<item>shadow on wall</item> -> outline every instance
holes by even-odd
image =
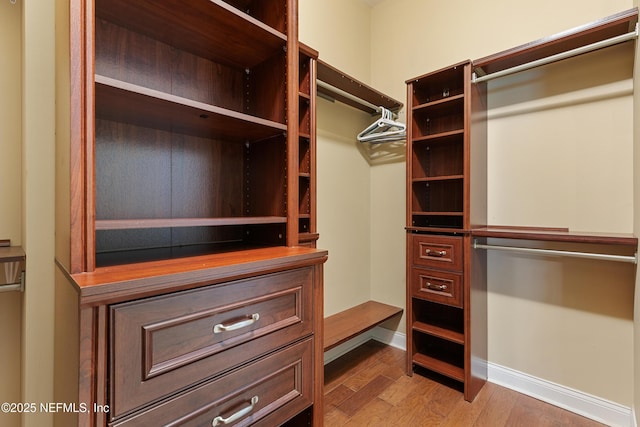
[[[488,280],[490,292],[541,303],[554,305],[605,316],[629,320],[633,319],[634,287],[636,266],[631,263],[626,263],[559,256],[545,256],[496,252],[488,252],[488,258],[491,266]],[[583,245],[579,246],[563,245],[553,245],[553,249],[598,252],[598,245]],[[611,248],[605,249],[602,253],[611,253]],[[548,248],[549,245],[536,245]]]

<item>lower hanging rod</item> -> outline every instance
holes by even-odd
[[[472,76],[472,83],[478,83],[523,71],[571,57],[590,52],[603,48],[638,38],[639,34],[639,28],[637,23],[635,29],[631,32],[617,36],[587,45],[536,60],[523,64],[482,76],[478,76],[474,72]]]
[[[506,251],[510,252],[525,253],[543,255],[566,256],[602,260],[625,262],[636,264],[638,263],[638,256],[637,251],[633,256],[621,255],[616,255],[597,253],[544,249],[517,247],[479,244],[475,239],[472,247],[475,249],[480,249]]]

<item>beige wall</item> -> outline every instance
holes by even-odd
[[[22,197],[22,221],[23,235],[22,244],[27,254],[26,288],[24,294],[22,320],[22,401],[40,403],[53,402],[54,294],[54,237],[55,151],[55,1],[42,2],[23,1],[23,28],[22,147],[23,176]],[[22,426],[42,426],[51,425],[53,418],[52,414],[39,412],[23,416]]]
[[[624,46],[545,68],[543,78],[534,72],[531,84],[519,84],[519,90],[505,90],[507,79],[491,84],[489,136],[489,218],[493,223],[568,227],[575,230],[626,232],[633,231],[633,161],[631,55]],[[565,258],[527,257],[489,253],[489,357],[492,362],[629,406],[633,400],[633,314],[634,268],[605,262],[587,262]],[[363,45],[360,15],[355,26],[346,17],[363,2],[349,1],[328,16],[326,10],[337,5],[300,1],[302,40],[320,50],[320,57],[393,97],[404,100],[406,79],[464,60],[477,58],[608,16],[634,6],[630,0],[553,1],[521,2],[491,0],[483,2],[396,0],[385,0],[371,9],[369,73],[352,63],[367,60],[352,54]],[[370,297],[389,303],[404,306],[404,162],[389,162],[370,166]],[[321,238],[340,240],[328,224],[319,216]],[[327,293],[327,307],[350,304],[338,294]],[[320,213],[337,209],[330,197],[319,198]],[[352,170],[336,170],[344,182],[353,178]],[[319,115],[319,129],[333,125]],[[349,276],[348,263],[336,275]],[[326,166],[319,154],[319,170]],[[342,135],[355,141],[355,133]],[[325,184],[319,174],[319,189]],[[323,158],[333,157],[328,150]]]
[[[21,184],[22,180],[21,155],[21,43],[21,2],[14,5],[7,1],[0,3],[0,95],[0,169],[0,234],[0,239],[10,238],[13,245],[22,245],[21,226]],[[21,402],[20,376],[21,372],[21,338],[22,294],[18,292],[0,293],[0,374],[0,402]],[[20,414],[0,414],[0,425],[11,427],[20,425]]]
[[[354,137],[371,122],[371,118],[366,114],[340,103],[333,103],[324,99],[319,99],[317,113],[317,155],[318,229],[320,236],[317,246],[330,251],[329,259],[325,265],[325,316],[330,315],[370,299],[370,255],[371,241],[370,234],[371,220],[370,213],[371,193],[370,168],[366,158],[360,152]],[[300,40],[319,50],[321,59],[364,81],[369,79],[369,56],[370,7],[356,1],[333,0],[317,2],[300,0]]]

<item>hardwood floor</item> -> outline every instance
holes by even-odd
[[[404,373],[405,352],[372,340],[325,366],[325,410],[324,423],[326,427],[355,426],[404,426],[419,427],[434,426],[461,427],[465,426],[490,427],[513,426],[534,427],[553,426],[596,427],[602,424],[497,385],[488,382],[472,403],[464,401],[461,391],[418,374],[409,377]]]

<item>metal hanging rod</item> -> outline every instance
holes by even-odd
[[[638,256],[637,252],[632,256],[618,255],[584,252],[544,249],[517,247],[494,245],[486,245],[477,243],[477,240],[474,240],[473,247],[475,249],[480,249],[506,251],[510,252],[525,253],[541,255],[567,256],[592,259],[634,263],[634,264],[638,264]]]
[[[317,86],[318,86],[328,90],[348,99],[353,101],[368,108],[372,109],[375,111],[380,111],[380,106],[375,105],[369,102],[355,96],[349,93],[320,80],[316,80]]]
[[[614,45],[630,40],[637,39],[639,34],[638,23],[636,24],[635,30],[631,32],[607,39],[560,53],[523,64],[482,76],[478,77],[474,71],[472,76],[472,83],[478,83],[516,73],[554,62]]]

